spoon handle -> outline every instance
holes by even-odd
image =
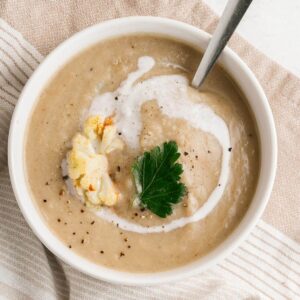
[[[202,83],[213,66],[234,31],[248,8],[252,1],[253,0],[229,0],[225,8],[220,20],[214,33],[205,52],[200,64],[196,72],[192,81],[192,87],[199,88]]]

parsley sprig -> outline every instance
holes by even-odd
[[[180,156],[176,142],[170,141],[165,143],[161,146],[158,146],[138,157],[132,167],[132,171],[137,189],[138,197],[142,205],[160,217],[164,218],[171,214],[173,209],[172,205],[180,202],[186,193],[186,188],[184,184],[180,182],[182,171],[183,173],[182,165],[176,162]]]

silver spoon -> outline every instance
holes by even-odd
[[[242,18],[252,1],[253,0],[229,0],[225,8],[220,20],[201,61],[192,81],[192,87],[199,88],[204,81],[219,56],[233,33]]]

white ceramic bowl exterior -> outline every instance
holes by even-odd
[[[220,245],[207,255],[187,265],[168,271],[156,273],[132,273],[117,271],[95,264],[76,254],[60,241],[47,226],[32,199],[26,181],[24,158],[24,148],[26,128],[30,119],[31,114],[41,92],[53,75],[72,57],[84,49],[92,45],[108,38],[124,35],[140,33],[146,33],[157,34],[178,39],[203,51],[208,43],[210,36],[204,32],[190,25],[169,19],[150,17],[131,17],[112,20],[88,28],[76,34],[56,48],[38,67],[27,83],[22,92],[14,112],[10,130],[8,151],[10,176],[14,192],[23,215],[34,232],[47,248],[64,261],[79,270],[96,278],[115,283],[134,285],[146,285],[166,282],[180,279],[200,272],[220,261],[242,242],[261,216],[270,195],[275,175],[277,159],[277,145],[275,127],[271,111],[266,97],[260,85],[253,74],[243,61],[227,47],[220,57],[219,62],[237,83],[247,98],[256,119],[261,146],[261,168],[256,192],[252,201],[251,205],[242,221],[230,236]]]

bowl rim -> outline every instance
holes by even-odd
[[[221,61],[229,61],[236,65],[252,85],[260,103],[265,119],[268,140],[270,144],[268,156],[265,155],[264,160],[269,159],[269,165],[264,171],[268,177],[263,189],[261,198],[255,207],[251,204],[242,220],[232,233],[216,248],[203,257],[189,264],[166,271],[149,273],[134,273],[115,270],[95,264],[76,254],[60,241],[46,224],[41,214],[31,198],[29,188],[26,184],[25,172],[22,159],[25,151],[20,151],[16,145],[20,144],[19,139],[23,140],[26,138],[18,133],[23,123],[27,125],[31,113],[37,100],[31,100],[27,121],[21,121],[25,107],[28,103],[29,93],[40,72],[50,63],[55,60],[57,55],[73,42],[80,39],[91,32],[105,27],[126,25],[127,26],[136,26],[145,23],[154,24],[158,26],[168,26],[186,31],[197,36],[207,44],[210,38],[209,34],[191,25],[175,20],[158,17],[139,16],[120,18],[106,21],[89,27],[75,34],[63,42],[50,53],[31,75],[20,95],[11,120],[8,143],[8,158],[9,172],[13,190],[22,213],[33,232],[48,249],[63,261],[80,271],[93,277],[112,283],[138,286],[143,285],[149,285],[174,281],[197,274],[218,263],[232,252],[242,242],[257,223],[265,208],[271,192],[275,177],[277,161],[277,140],[275,126],[271,110],[263,90],[255,76],[245,63],[230,49],[226,47],[220,57]],[[143,33],[142,30],[137,29],[135,33]],[[79,47],[78,54],[85,47]],[[260,135],[262,129],[258,127],[258,132]],[[72,56],[66,59],[64,63],[70,60]],[[97,40],[96,43],[107,38]],[[257,116],[253,113],[256,120]]]

